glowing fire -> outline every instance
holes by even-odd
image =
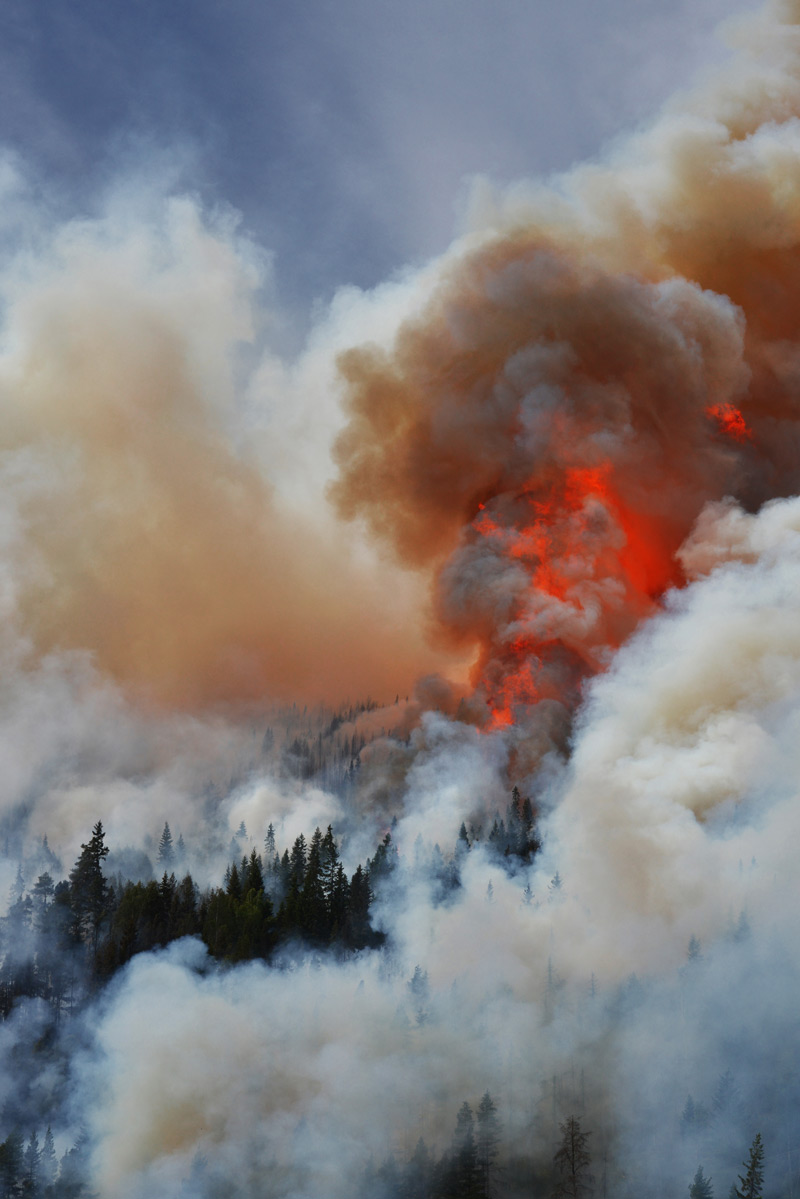
[[[614,493],[611,466],[568,469],[560,479],[524,489],[510,501],[514,516],[499,519],[482,504],[471,526],[478,537],[490,541],[496,554],[520,565],[529,573],[530,587],[514,627],[529,622],[533,630],[486,646],[478,665],[476,679],[486,695],[491,714],[489,731],[514,724],[515,710],[546,698],[564,698],[566,675],[574,686],[584,674],[602,669],[608,650],[617,647],[669,586],[681,580],[673,556],[674,547],[655,521],[634,512]],[[570,623],[581,628],[581,636],[569,637]],[[586,628],[593,621],[596,632],[587,637]]]
[[[716,421],[721,431],[740,443],[753,440],[752,432],[746,423],[740,410],[730,403],[718,403],[708,407],[706,411],[708,416]]]

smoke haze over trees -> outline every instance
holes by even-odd
[[[776,0],[727,27],[731,58],[629,137],[555,179],[500,188],[475,182],[463,232],[444,253],[367,293],[345,289],[319,310],[304,348],[290,361],[269,348],[268,254],[228,207],[210,207],[160,173],[121,175],[89,213],[68,214],[37,195],[32,171],[12,153],[1,158],[0,423],[0,1197],[135,1199],[635,1199],[674,1196],[792,1199],[800,1187],[799,931],[800,607],[800,2]]]

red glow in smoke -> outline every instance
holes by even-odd
[[[720,403],[709,406],[706,410],[708,416],[716,421],[721,431],[740,443],[753,440],[752,432],[747,425],[740,410],[730,403]]]
[[[530,575],[529,599],[538,635],[521,635],[506,643],[486,645],[477,672],[491,712],[489,731],[513,725],[516,710],[547,698],[564,699],[564,674],[571,672],[562,659],[572,655],[571,673],[576,677],[602,669],[603,653],[619,645],[667,588],[681,580],[673,555],[675,546],[656,521],[633,511],[615,492],[610,464],[586,468],[572,468],[545,489],[532,485],[515,498],[515,519],[497,519],[482,504],[472,526],[479,537],[490,540],[497,554],[523,566]],[[587,637],[584,631],[594,605],[601,609],[604,601],[609,607],[596,618],[596,631]],[[570,622],[581,629],[584,643],[578,633],[570,644]],[[522,609],[518,617],[523,624],[527,615]]]

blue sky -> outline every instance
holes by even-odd
[[[298,318],[342,283],[371,287],[405,263],[422,260],[447,245],[470,177],[483,173],[501,182],[556,171],[597,152],[608,139],[649,117],[671,92],[725,52],[712,34],[717,22],[743,6],[731,0],[686,0],[666,6],[662,0],[375,0],[132,0],[4,0],[0,12],[0,140],[19,155],[28,172],[71,213],[91,212],[98,196],[121,171],[144,167],[175,174],[175,184],[241,211],[245,228],[273,255],[278,295]]]

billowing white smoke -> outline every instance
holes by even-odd
[[[501,1104],[508,1144],[546,1158],[552,1147],[554,1099],[541,1092],[545,1081],[585,1108],[642,1186],[695,1169],[696,1144],[678,1139],[678,1119],[688,1091],[709,1101],[718,1077],[730,1068],[746,1098],[705,1149],[705,1159],[732,1170],[765,1109],[765,1081],[781,1053],[798,1051],[791,1017],[798,964],[796,920],[800,698],[800,499],[770,503],[755,517],[727,504],[706,511],[681,555],[694,580],[619,653],[610,671],[595,681],[582,714],[570,762],[551,790],[544,867],[510,877],[476,845],[462,861],[462,888],[443,906],[432,903],[430,878],[414,864],[417,833],[452,830],[476,813],[503,763],[499,741],[435,716],[427,717],[396,830],[404,881],[381,904],[380,919],[392,936],[392,956],[273,970],[257,965],[205,976],[202,950],[188,946],[133,961],[116,983],[98,1029],[88,1078],[99,1101],[89,1106],[98,1184],[109,1199],[178,1193],[197,1153],[207,1159],[210,1176],[233,1177],[242,1194],[345,1195],[370,1155],[410,1154],[418,1136],[447,1138],[460,1101],[491,1089]],[[418,1025],[407,982],[416,963],[428,971],[431,991],[424,1023]],[[700,939],[704,959],[684,966],[691,936]],[[623,983],[635,972],[640,993]],[[645,1155],[636,1140],[650,1137]]]

